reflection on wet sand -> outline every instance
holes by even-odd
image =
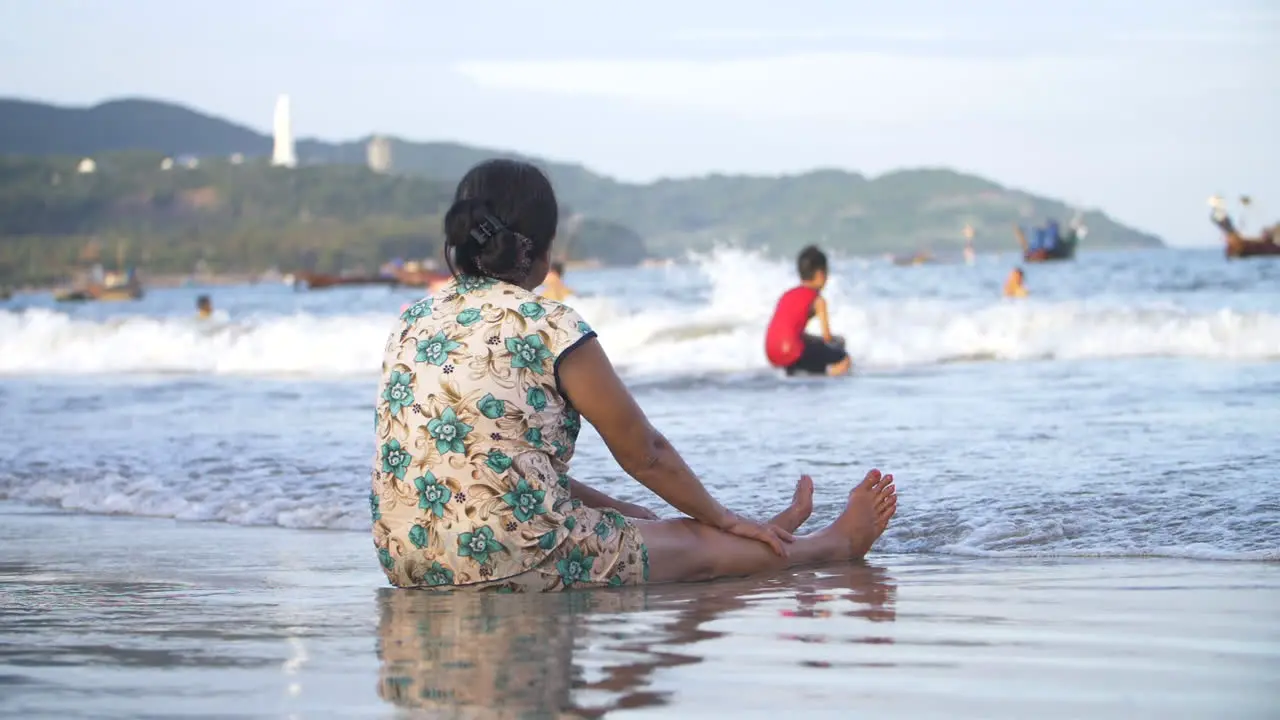
[[[594,718],[614,709],[652,707],[673,703],[673,693],[653,688],[656,670],[702,663],[707,657],[697,646],[728,634],[705,626],[733,614],[769,630],[790,624],[811,625],[814,618],[841,624],[835,633],[774,634],[783,641],[824,642],[835,635],[847,642],[889,643],[871,624],[894,621],[896,585],[882,568],[855,564],[793,573],[785,577],[543,595],[447,594],[387,589],[379,595],[379,696],[399,707],[431,709],[445,717],[511,718],[537,716]],[[829,663],[799,660],[800,667],[829,667]]]

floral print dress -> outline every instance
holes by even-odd
[[[494,279],[463,276],[405,310],[387,342],[375,418],[376,446],[369,499],[378,559],[392,585],[400,587],[452,587],[528,591],[638,584],[648,578],[648,555],[636,526],[616,511],[588,508],[570,497],[568,467],[581,426],[581,418],[559,391],[558,361],[596,333],[570,307]]]

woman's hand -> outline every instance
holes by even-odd
[[[725,532],[745,538],[761,542],[769,546],[777,555],[786,557],[787,553],[784,543],[790,543],[794,541],[794,536],[790,533],[775,525],[756,522],[739,516],[726,510],[724,516],[714,525],[719,529]]]

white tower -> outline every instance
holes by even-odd
[[[392,152],[389,140],[382,136],[373,136],[368,142],[366,150],[368,167],[376,173],[388,173],[392,166]]]
[[[293,168],[297,163],[292,128],[289,95],[282,94],[277,99],[275,107],[273,127],[274,143],[272,158],[272,165]]]

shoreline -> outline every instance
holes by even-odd
[[[1280,570],[1280,549],[1249,551],[1231,551],[1214,548],[1170,549],[1100,551],[1096,550],[1071,551],[1067,550],[1005,551],[984,551],[974,550],[950,552],[931,551],[910,553],[889,553],[895,557],[930,562],[1050,563],[1055,562],[1118,561],[1181,561],[1202,563],[1253,564],[1274,565]],[[195,527],[226,528],[230,531],[269,531],[331,534],[340,536],[365,535],[370,531],[365,528],[310,526],[298,527],[261,523],[256,524],[238,523],[216,518],[202,519],[178,517],[162,514],[137,514],[78,508],[68,509],[46,501],[32,501],[0,496],[0,517],[10,514],[24,514],[58,516],[72,518],[118,519],[128,521],[151,521],[173,523],[180,529],[187,526]],[[807,532],[815,529],[807,524],[802,531]]]

